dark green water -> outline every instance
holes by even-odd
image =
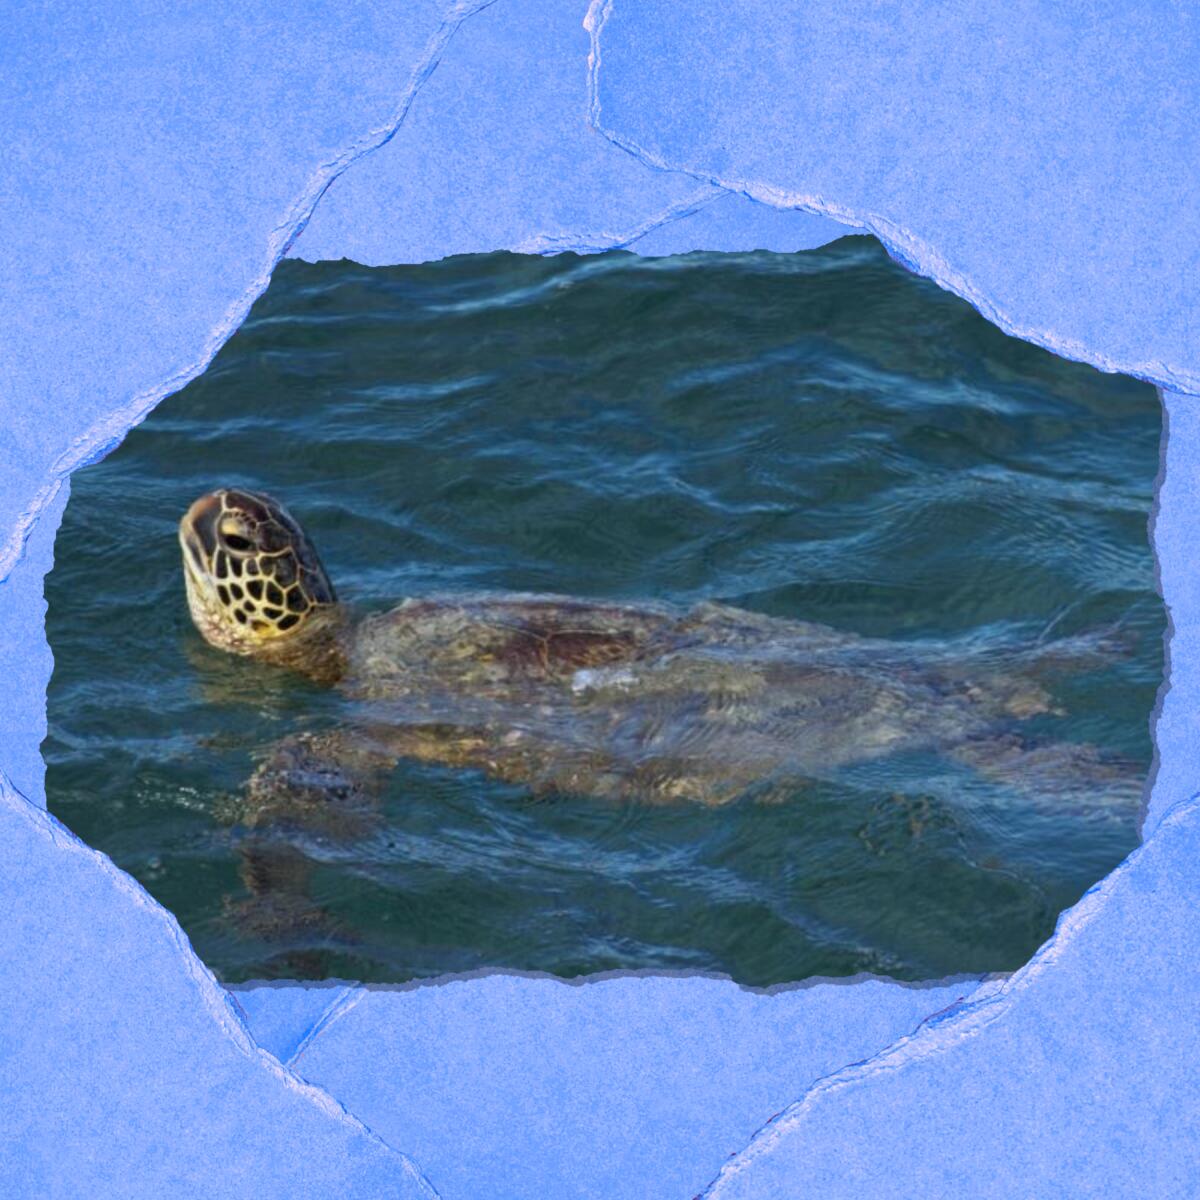
[[[1165,623],[1147,533],[1160,441],[1160,406],[1150,386],[1071,363],[1001,335],[963,303],[892,264],[874,240],[849,237],[817,252],[639,260],[628,254],[543,259],[497,254],[396,269],[284,262],[247,321],[202,377],[162,404],[108,459],[76,474],[46,592],[54,660],[46,751],[50,809],[173,910],[204,960],[228,981],[309,973],[389,982],[488,965],[576,974],[624,967],[720,971],[753,985],[867,970],[909,979],[1018,967],[1051,931],[1057,914],[1136,846],[1137,797],[1098,789],[1065,803],[1023,794],[932,756],[882,761],[776,804],[749,797],[723,808],[616,806],[574,796],[540,801],[469,771],[402,764],[386,793],[383,827],[356,841],[308,840],[314,896],[343,930],[275,944],[243,935],[225,913],[245,893],[238,876],[237,831],[218,819],[253,768],[253,754],[289,732],[334,724],[344,700],[300,679],[205,647],[186,615],[175,526],[191,499],[219,483],[261,488],[282,497],[311,533],[344,600],[376,610],[433,590],[524,590],[688,603],[705,598],[897,640],[960,639],[1006,647],[1120,624],[1128,650],[1056,680],[1053,737],[1100,744],[1148,769]]]

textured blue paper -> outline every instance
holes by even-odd
[[[137,1198],[268,1195],[297,1197],[372,1196],[414,1199],[436,1195],[408,1160],[384,1144],[324,1093],[302,1083],[251,1040],[227,995],[195,959],[176,921],[103,856],[87,848],[44,813],[13,794],[0,794],[4,879],[4,934],[0,947],[5,1026],[0,1043],[0,1088],[5,1114],[0,1129],[0,1194],[7,1198],[74,1196]]]
[[[1197,14],[1191,5],[1096,0],[1084,6],[1024,0],[913,4],[699,0],[679,7],[646,0],[595,0],[588,18],[595,37],[592,119],[638,159],[783,207],[802,205],[874,231],[903,259],[965,297],[1002,328],[1057,351],[1192,393],[1200,391],[1195,355],[1200,318],[1194,197],[1200,150],[1200,71],[1196,70]]]
[[[69,471],[108,449],[157,401],[194,375],[239,322],[283,252],[396,263],[470,250],[802,248],[838,235],[830,216],[878,232],[897,254],[968,298],[1006,329],[1077,357],[1197,391],[1199,21],[1187,6],[816,3],[669,4],[499,0],[489,6],[303,4],[272,9],[139,2],[10,9],[0,74],[6,169],[0,188],[0,672],[0,771],[0,1004],[0,1194],[20,1196],[419,1196],[407,1151],[444,1196],[689,1195],[714,1178],[713,1195],[742,1198],[799,1195],[1189,1196],[1200,1173],[1200,978],[1195,865],[1200,842],[1200,582],[1193,564],[1200,513],[1200,422],[1193,398],[1167,395],[1170,438],[1154,535],[1172,621],[1171,684],[1156,733],[1160,761],[1141,851],[1083,899],[1030,967],[916,1028],[971,985],[923,990],[884,983],[817,985],[762,997],[713,980],[620,980],[580,985],[499,976],[415,989],[264,987],[225,998],[169,917],[140,888],[39,811],[46,675],[41,593]]]
[[[346,257],[368,265],[426,261],[452,254],[500,249],[531,253],[571,250],[582,252],[624,247],[643,253],[670,253],[682,249],[803,249],[822,244],[847,232],[836,223],[807,214],[782,214],[676,172],[662,172],[646,166],[590,129],[589,38],[581,5],[540,0],[502,0],[466,23],[456,36],[452,50],[424,86],[394,139],[336,182],[290,253],[308,261]],[[687,233],[677,234],[678,223],[687,217]]]
[[[297,1072],[335,1095],[380,1136],[412,1153],[444,1197],[575,1200],[694,1196],[761,1125],[819,1078],[913,1030],[925,1016],[975,989],[975,981],[935,988],[901,987],[878,980],[816,984],[763,995],[718,980],[652,977],[605,978],[573,986],[545,978],[494,976],[420,987],[363,989],[337,995],[326,1012],[323,1032],[289,1060]],[[362,1049],[369,1045],[388,1068],[363,1071]],[[236,993],[251,1006],[265,989]]]

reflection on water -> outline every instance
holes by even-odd
[[[623,967],[723,971],[750,985],[865,970],[911,979],[1019,966],[1049,933],[1057,914],[1132,849],[1165,625],[1147,535],[1161,419],[1152,387],[1063,361],[997,333],[963,303],[894,266],[872,239],[852,237],[813,253],[533,259],[499,254],[389,270],[283,262],[268,292],[204,376],[165,403],[106,460],[76,475],[46,592],[54,661],[46,748],[50,809],[170,906],[204,959],[226,979],[329,975],[389,981],[491,965],[574,974]],[[190,500],[221,482],[281,496],[310,532],[343,599],[366,613],[431,593],[540,592],[691,608],[712,600],[785,622],[731,662],[761,675],[763,657],[797,661],[787,622],[818,622],[871,642],[827,698],[821,680],[776,674],[736,723],[722,682],[723,765],[770,762],[763,779],[739,774],[730,803],[650,803],[633,788],[563,793],[469,756],[410,752],[354,821],[258,821],[246,814],[246,780],[302,734],[330,737],[361,713],[353,696],[205,647],[186,615],[174,527]],[[1017,679],[1003,719],[974,726],[957,700],[969,679]],[[633,719],[629,690],[585,680],[570,694],[597,720]],[[912,737],[860,754],[880,723],[857,716],[877,685]],[[678,682],[669,684],[677,760],[699,726],[680,717]],[[925,714],[922,687],[942,696]],[[539,748],[539,770],[562,749]]]

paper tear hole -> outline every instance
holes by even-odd
[[[391,778],[378,809],[391,831],[412,820],[429,833],[430,862],[396,865],[362,829],[309,832],[363,870],[318,865],[351,911],[375,913],[354,888],[385,877],[436,878],[439,856],[476,855],[488,868],[446,879],[468,927],[492,931],[469,954],[500,946],[494,965],[568,972],[614,966],[727,970],[749,985],[864,969],[905,979],[1018,965],[1096,872],[1042,880],[977,813],[1028,813],[1012,793],[980,791],[974,808],[962,801],[978,779],[1010,768],[1003,741],[919,768],[895,748],[800,790],[753,778],[735,802],[711,807],[663,769],[677,727],[705,752],[714,727],[733,745],[750,731],[770,742],[760,700],[793,665],[782,655],[751,682],[734,670],[763,620],[814,621],[904,648],[900,693],[822,691],[820,671],[775,715],[801,731],[834,711],[887,747],[908,706],[988,694],[1005,721],[1056,721],[1036,687],[979,691],[925,672],[928,647],[1007,631],[1024,646],[1085,634],[1105,602],[1078,585],[1076,561],[1051,539],[1029,598],[1070,581],[1057,608],[1004,611],[1005,572],[1023,572],[1022,547],[1041,528],[1074,529],[1065,512],[1038,510],[1039,487],[1086,488],[1071,464],[1088,458],[1066,435],[1089,410],[1136,443],[1151,405],[1130,381],[1078,382],[1070,363],[1046,369],[923,280],[896,281],[892,264],[857,239],[836,266],[840,284],[867,277],[897,290],[857,305],[834,293],[788,307],[823,271],[803,256],[738,256],[723,262],[493,258],[487,266],[503,283],[480,284],[471,260],[369,275],[372,329],[388,326],[390,304],[407,306],[382,381],[333,406],[328,374],[346,351],[315,338],[349,293],[330,266],[283,265],[272,288],[306,277],[291,297],[268,296],[281,323],[249,323],[222,352],[222,387],[283,340],[290,305],[314,305],[304,337],[289,343],[288,424],[320,430],[303,456],[276,457],[272,438],[260,439],[230,446],[186,406],[199,391],[219,415],[215,377],[203,377],[166,402],[172,420],[206,430],[215,478],[188,485],[275,491],[307,530],[355,617],[452,591],[563,592],[611,604],[713,598],[745,612],[705,657],[683,716],[662,703],[687,652],[626,671],[619,646],[572,626],[555,640],[534,624],[526,637],[486,648],[447,634],[445,663],[475,665],[469,731],[447,722],[446,697],[421,694],[412,660],[385,644],[363,694],[343,695],[284,666],[219,653],[193,633],[182,599],[177,545],[165,534],[133,575],[63,584],[82,563],[72,511],[88,502],[85,471],[64,519],[61,562],[47,584],[52,619],[61,621],[51,705],[65,702],[73,631],[100,627],[131,661],[102,660],[106,688],[144,701],[122,724],[152,732],[171,722],[151,692],[197,698],[162,746],[178,755],[179,739],[232,792],[292,734],[312,736],[289,769],[353,799],[344,764],[373,753],[370,738],[352,739],[341,767],[316,753],[331,730],[403,711],[414,753]],[[558,654],[569,664],[570,702],[603,714],[566,767],[544,749],[548,729],[579,730],[575,711],[543,703],[480,726],[479,707],[508,672],[543,667]],[[290,581],[314,576],[285,555],[244,567],[239,625],[295,631],[308,604]],[[652,791],[649,802],[586,799],[579,790],[608,787],[621,771],[596,771],[588,747],[629,737],[639,718],[621,705],[643,705],[657,723],[629,769]],[[200,950],[226,978],[236,977],[204,923],[219,921],[221,896],[208,896],[206,911],[177,914]],[[956,576],[934,542],[976,521],[988,552]],[[432,889],[410,945],[461,945]],[[61,746],[50,761],[52,808],[84,830],[88,817],[61,787],[70,760]],[[184,864],[154,843],[152,827],[123,833],[163,862],[154,886],[173,896]],[[920,311],[923,330],[876,338],[863,316]],[[599,957],[552,958],[566,911]],[[963,386],[957,333],[967,321],[985,371]],[[195,499],[180,470],[146,528]],[[124,603],[130,625],[74,609],[90,595]],[[1132,543],[1110,558],[1093,536],[1086,544],[1112,578],[1129,569]],[[137,429],[97,472],[152,453]],[[1009,487],[1004,472],[1045,444],[1025,490]],[[526,882],[554,877],[558,925]],[[395,964],[353,959],[355,975],[397,981]],[[256,975],[287,972],[293,947],[245,968]],[[1156,680],[1145,662],[1122,697],[1151,695]],[[191,834],[212,836],[211,804],[198,802]],[[634,891],[604,865],[634,864]],[[1043,754],[1040,772],[1084,769]],[[403,905],[370,935],[393,936]],[[437,272],[455,270],[458,282],[438,295]],[[54,710],[54,725],[71,731],[73,717]],[[335,955],[305,959],[318,975]],[[1042,407],[1027,412],[1034,375]],[[1068,805],[1035,818],[1052,826]],[[235,879],[238,862],[212,867]]]

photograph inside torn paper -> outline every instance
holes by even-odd
[[[76,473],[45,594],[54,660],[45,751],[50,810],[165,904],[222,980],[344,978],[388,983],[488,967],[579,975],[621,969],[721,972],[748,986],[868,972],[909,980],[1018,968],[1052,931],[1057,915],[1136,847],[1166,627],[1148,532],[1160,451],[1161,406],[1151,385],[1065,360],[999,332],[963,301],[898,267],[874,239],[854,236],[812,252],[539,258],[498,253],[390,269],[284,261],[246,321],[201,377],[161,404],[106,460]]]

